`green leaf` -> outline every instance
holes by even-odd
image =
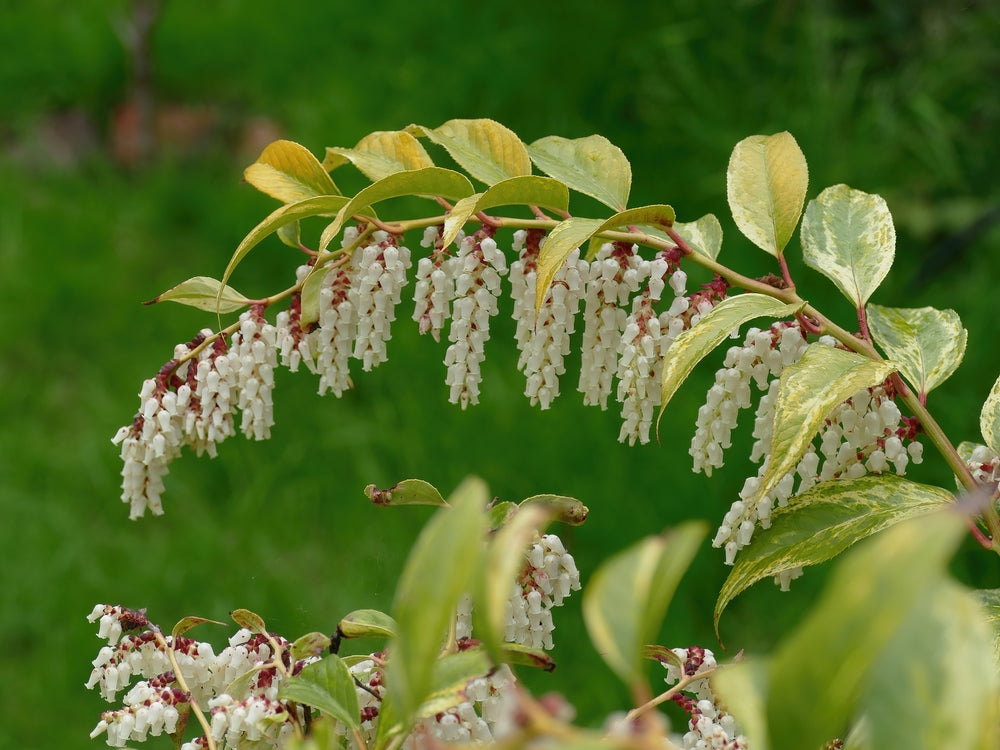
[[[487,675],[493,666],[484,649],[475,648],[449,654],[436,661],[434,666],[431,692],[416,712],[415,718],[425,718],[448,710],[467,700],[465,691],[470,681]]]
[[[238,265],[259,242],[282,227],[307,217],[333,215],[349,201],[348,197],[338,196],[319,196],[283,206],[273,212],[261,222],[242,240],[230,260],[223,276],[222,284],[226,283]]]
[[[867,319],[872,336],[888,358],[899,363],[901,373],[920,395],[927,394],[953,374],[963,359],[967,341],[967,334],[957,313],[952,310],[939,310],[929,307],[910,309],[892,308],[869,304],[867,308]]]
[[[771,450],[771,459],[756,491],[746,502],[752,506],[770,492],[784,476],[794,470],[832,409],[863,389],[880,384],[895,370],[895,364],[884,361],[873,361],[861,355],[819,343],[812,343],[798,362],[787,367],[782,371],[775,407],[775,418]]]
[[[984,589],[975,591],[987,622],[991,626],[993,635],[992,642],[994,660],[1000,663],[1000,588],[995,589]]]
[[[338,631],[343,638],[373,637],[391,638],[396,636],[398,628],[394,619],[389,615],[375,609],[362,609],[353,611],[343,618],[338,625]]]
[[[186,616],[176,623],[171,632],[171,636],[175,639],[183,635],[190,630],[198,625],[207,623],[219,625],[225,625],[225,623],[197,616]]]
[[[710,680],[713,691],[722,701],[731,715],[736,718],[742,728],[742,732],[749,740],[748,746],[758,750],[769,750],[769,738],[766,707],[768,687],[768,662],[763,660],[748,660],[738,663],[730,664],[718,669]]]
[[[781,255],[793,232],[801,214],[808,183],[808,171],[805,158],[794,138],[786,131],[769,136],[759,135],[751,136],[739,142],[732,152],[727,171],[727,198],[734,220],[740,231],[754,244],[775,257]]]
[[[644,658],[658,661],[662,664],[668,664],[680,670],[683,670],[684,660],[670,649],[659,645],[646,645],[643,650],[643,654]]]
[[[300,225],[298,221],[279,227],[276,232],[279,240],[284,244],[297,250],[302,247],[301,242]]]
[[[320,316],[319,302],[323,281],[330,269],[326,267],[312,269],[302,285],[300,296],[300,326],[305,330],[318,321]]]
[[[407,130],[419,135],[425,135],[433,142],[445,148],[451,157],[474,178],[489,185],[514,177],[531,174],[531,163],[526,148],[515,133],[499,123],[489,119],[453,119],[434,129],[413,125]]]
[[[310,664],[303,668],[299,675],[287,678],[280,683],[278,694],[281,699],[290,700],[316,708],[333,717],[351,730],[359,729],[360,725],[360,709],[354,679],[348,668],[337,655],[328,655],[318,662]]]
[[[261,617],[252,611],[245,609],[237,609],[230,612],[230,616],[236,624],[256,634],[267,634],[265,623]]]
[[[495,532],[501,528],[517,513],[518,507],[515,503],[509,501],[493,502],[488,508],[487,513],[487,521],[490,530]]]
[[[552,514],[552,520],[569,525],[578,526],[585,522],[589,512],[588,508],[578,499],[566,496],[549,494],[542,494],[527,498],[520,503],[519,507],[525,509],[532,506],[539,506],[544,508]]]
[[[1000,377],[998,377],[984,403],[980,416],[980,429],[986,445],[996,453],[1000,453]]]
[[[333,147],[327,147],[323,166],[330,171],[344,164],[350,162],[370,180],[375,182],[397,172],[421,169],[434,166],[433,162],[418,140],[410,132],[404,131],[377,131],[366,136],[352,149]]]
[[[712,259],[716,259],[721,249],[723,234],[722,226],[714,214],[707,214],[693,222],[675,222],[673,229],[693,250]]]
[[[556,664],[552,657],[542,649],[515,643],[503,643],[501,649],[501,656],[500,661],[507,664],[520,665],[541,669],[548,672],[554,671]]]
[[[534,175],[525,175],[504,180],[493,185],[483,193],[478,193],[459,200],[446,217],[442,239],[442,246],[446,247],[452,243],[471,216],[480,211],[485,211],[498,206],[513,205],[531,205],[545,207],[563,211],[568,207],[569,193],[565,185],[553,179]]]
[[[400,482],[390,488],[382,490],[376,488],[374,484],[367,485],[364,490],[365,494],[375,505],[380,507],[410,505],[420,505],[443,506],[447,504],[438,490],[426,481],[418,479],[408,479]]]
[[[670,228],[675,217],[673,209],[667,205],[651,205],[623,211],[604,221],[579,217],[572,217],[557,224],[548,235],[540,250],[537,269],[536,294],[536,310],[540,309],[555,276],[573,250],[580,247],[592,237],[602,232],[632,225],[650,225]]]
[[[540,505],[530,505],[520,509],[491,539],[485,554],[478,584],[473,593],[473,612],[476,636],[482,638],[492,658],[499,663],[507,612],[507,604],[514,584],[525,565],[525,552],[534,537],[552,517],[552,511]]]
[[[339,191],[330,176],[313,154],[298,143],[280,139],[267,146],[255,162],[244,170],[244,179],[262,192],[287,204],[294,203],[318,196],[339,195]]]
[[[378,719],[374,741],[372,745],[372,750],[385,750],[390,747],[397,748],[403,740],[395,741],[408,729],[399,708],[391,692],[387,692],[384,696],[379,708]]]
[[[328,650],[331,644],[331,638],[327,635],[317,632],[310,632],[296,639],[292,644],[290,648],[291,660],[296,661],[307,658],[319,656]]]
[[[424,528],[411,551],[398,582],[394,605],[394,614],[398,627],[387,679],[391,694],[395,695],[402,713],[409,717],[431,690],[432,671],[449,624],[454,620],[458,599],[466,591],[483,552],[483,540],[486,528],[484,510],[489,498],[488,487],[479,478],[466,478],[449,498],[450,508],[441,508]]]
[[[238,310],[250,304],[251,300],[229,286],[225,286],[213,277],[197,276],[186,280],[144,303],[148,305],[166,301],[172,301],[204,310],[224,314]]]
[[[817,747],[845,732],[863,687],[864,680],[880,651],[894,636],[911,607],[923,590],[943,578],[946,564],[963,537],[966,527],[956,512],[939,512],[908,520],[857,546],[837,565],[824,592],[797,629],[784,640],[772,658],[769,680],[768,718],[773,750],[798,750]]]
[[[831,280],[857,308],[863,307],[891,268],[895,251],[895,232],[891,215],[885,202],[880,196],[855,190],[846,185],[840,184],[828,188],[808,205],[803,220],[801,238],[805,263]]]
[[[462,198],[473,193],[472,185],[465,176],[455,171],[438,167],[429,167],[421,169],[394,173],[364,188],[340,209],[334,221],[324,229],[320,239],[319,249],[324,252],[352,216],[370,205],[396,197],[419,195],[432,197],[437,196],[454,199]]]
[[[624,211],[627,206],[632,177],[631,166],[622,151],[603,136],[594,135],[573,140],[557,136],[549,136],[533,142],[528,148],[531,159],[540,170],[563,183],[573,190],[589,196],[617,211]]]
[[[723,300],[699,320],[697,324],[681,333],[670,346],[665,356],[661,376],[661,403],[657,426],[666,406],[697,364],[723,341],[749,320],[765,316],[775,319],[787,318],[801,310],[805,303],[795,304],[786,304],[766,295],[751,293],[743,293]]]
[[[822,482],[794,498],[788,506],[773,510],[770,528],[758,530],[752,543],[742,550],[719,594],[714,616],[717,637],[722,612],[734,598],[758,581],[792,568],[819,564],[839,554],[856,542],[909,518],[935,511],[953,501],[953,495],[942,488],[916,483],[892,474],[866,476],[856,479],[839,479]]]
[[[926,587],[874,664],[862,699],[873,748],[924,748],[928,750],[949,747],[988,750],[995,749],[1000,741],[1000,726],[997,721],[998,678],[992,650],[992,635],[979,604],[971,593],[953,582],[941,579]]]
[[[660,536],[648,537],[602,564],[594,574],[584,592],[583,611],[586,626],[595,647],[612,670],[630,687],[644,681],[642,662],[645,645],[655,640],[673,593],[707,532],[706,526],[699,522],[688,522]]]

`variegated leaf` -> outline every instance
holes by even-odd
[[[967,334],[957,313],[951,310],[939,310],[929,307],[910,309],[892,308],[869,304],[866,309],[871,336],[889,358],[899,363],[901,373],[920,395],[927,394],[953,374],[963,359],[967,341]]]

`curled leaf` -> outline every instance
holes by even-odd
[[[632,179],[631,166],[622,151],[603,136],[595,135],[573,140],[557,136],[549,136],[533,142],[528,148],[531,159],[542,171],[576,191],[589,196],[619,212],[626,210]]]
[[[339,195],[339,191],[330,176],[313,154],[298,143],[286,140],[278,140],[267,146],[255,162],[244,170],[245,180],[262,192],[287,204],[322,195]]]
[[[143,304],[149,305],[165,301],[172,301],[203,310],[223,314],[238,310],[250,304],[251,300],[231,287],[211,277],[197,276],[186,280]]]

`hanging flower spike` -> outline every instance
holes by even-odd
[[[366,372],[387,360],[386,343],[391,337],[391,324],[395,319],[395,308],[401,297],[401,290],[407,282],[406,272],[411,266],[409,249],[404,246],[397,246],[395,238],[382,231],[375,231],[372,236],[373,243],[355,251],[354,265],[359,269],[353,283],[348,290],[348,298],[357,314],[357,329],[352,357],[362,361],[362,369]]]
[[[420,335],[428,333],[438,342],[444,323],[449,317],[449,304],[455,295],[455,260],[441,244],[441,226],[427,227],[420,246],[436,248],[432,256],[418,259],[414,297],[415,308],[412,318],[417,323]]]

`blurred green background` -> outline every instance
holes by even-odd
[[[386,363],[341,399],[317,399],[312,375],[281,372],[275,396],[276,426],[270,442],[228,441],[217,460],[183,458],[167,477],[166,516],[130,522],[118,499],[119,459],[109,439],[136,411],[139,384],[212,317],[180,306],[141,308],[139,304],[190,275],[220,275],[233,248],[274,203],[241,182],[241,171],[273,137],[296,139],[321,156],[325,146],[350,146],[370,131],[462,117],[495,117],[523,137],[606,135],[630,156],[635,176],[631,204],[669,202],[683,221],[714,211],[726,230],[722,259],[757,274],[771,267],[735,230],[725,205],[725,168],[733,144],[750,134],[791,130],[810,162],[810,197],[838,181],[886,197],[899,232],[895,272],[873,300],[885,305],[953,307],[971,331],[966,365],[930,401],[955,441],[978,438],[978,407],[1000,369],[993,307],[1000,274],[1000,93],[1000,4],[985,2],[723,2],[712,0],[450,4],[405,2],[283,3],[94,0],[78,4],[8,1],[0,5],[0,397],[0,541],[8,556],[0,570],[0,683],[3,696],[0,747],[84,747],[105,703],[82,687],[100,644],[85,617],[97,602],[143,607],[165,627],[189,613],[223,620],[236,607],[253,608],[283,635],[332,630],[340,616],[357,607],[390,608],[394,580],[427,509],[376,510],[363,498],[362,487],[421,476],[448,493],[467,472],[482,475],[498,496],[514,500],[543,491],[576,495],[592,509],[587,525],[562,532],[586,578],[599,560],[639,538],[687,518],[707,518],[714,529],[750,471],[745,438],[713,480],[691,474],[686,450],[697,408],[719,358],[700,368],[662,421],[662,445],[619,446],[617,412],[582,408],[569,370],[562,397],[544,414],[527,406],[506,318],[497,323],[484,368],[483,404],[464,412],[446,402],[442,346],[416,336],[404,304]],[[527,676],[536,690],[565,689],[587,724],[624,705],[622,692],[586,641],[576,596],[557,616],[555,674]],[[824,576],[812,571],[784,596],[765,583],[736,600],[723,620],[729,652],[767,650],[808,606]],[[661,638],[665,645],[713,644],[710,607],[726,574],[719,552],[705,546],[672,606]],[[263,244],[240,269],[236,285],[252,295],[285,283],[297,258],[275,240]],[[803,295],[849,321],[851,313],[821,278],[792,262]],[[979,586],[1000,586],[997,567],[967,548],[955,570]],[[947,471],[929,454],[913,476],[948,484]],[[199,637],[224,638],[205,626]]]

